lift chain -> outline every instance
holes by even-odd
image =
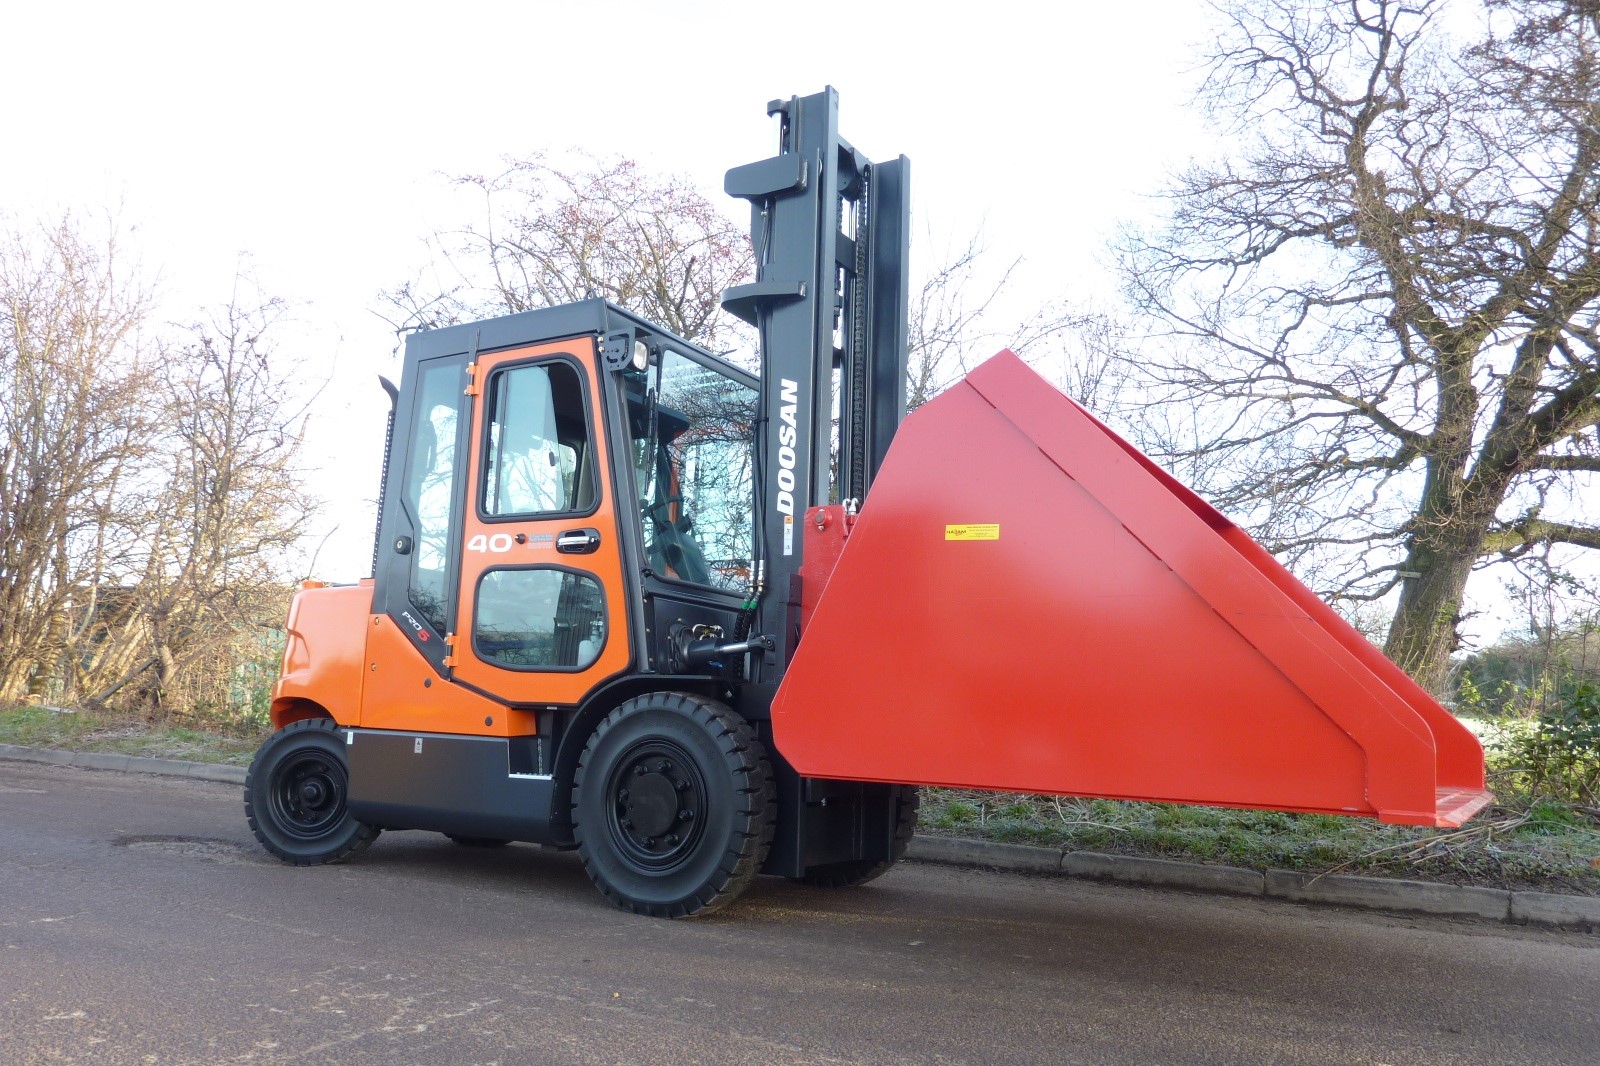
[[[847,484],[841,486],[840,497],[860,499],[865,495],[868,463],[867,448],[867,397],[869,377],[867,283],[870,223],[869,208],[871,167],[862,167],[854,208],[855,215],[853,276],[848,289],[850,302],[849,393],[851,416],[849,439]]]

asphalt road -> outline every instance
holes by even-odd
[[[736,907],[704,921],[668,922],[623,915],[592,891],[574,855],[526,846],[476,852],[424,833],[390,833],[350,865],[299,870],[271,861],[249,837],[237,787],[0,761],[0,1064],[91,1063],[649,1064],[796,1063],[1600,1063],[1600,937],[1354,912],[909,865],[867,888],[828,892],[764,878]]]

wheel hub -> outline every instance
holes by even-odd
[[[662,836],[677,824],[679,810],[678,793],[672,781],[663,773],[649,773],[636,779],[628,790],[628,796],[624,803],[624,814],[637,831],[649,836]]]
[[[314,840],[336,829],[345,815],[345,774],[342,766],[316,750],[306,750],[289,755],[278,768],[273,779],[271,804],[278,824],[285,833],[305,840]]]
[[[687,860],[699,840],[707,802],[706,783],[691,757],[674,743],[657,738],[636,745],[618,760],[609,778],[610,806],[610,832],[620,852],[640,871],[661,872]]]

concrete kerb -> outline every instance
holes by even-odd
[[[1235,895],[1260,896],[1264,894],[1265,877],[1260,871],[1221,865],[1211,865],[1133,856],[1126,856],[1089,852],[1070,852],[1063,855],[1063,872],[1070,876],[1160,887],[1171,887]]]
[[[913,837],[906,854],[907,858],[916,861],[968,866],[976,866],[1007,871],[1040,874],[1058,874],[1062,872],[1063,852],[1059,849],[917,834]]]
[[[1506,890],[1392,879],[1335,875],[1314,876],[1290,871],[1270,870],[1265,875],[1265,894],[1294,901],[1328,903],[1373,909],[1408,911],[1455,917],[1474,917],[1497,921],[1510,921],[1511,893]]]
[[[142,757],[115,753],[77,752],[0,744],[0,758],[54,765],[62,765],[129,773],[143,773],[243,785],[247,770],[237,766],[161,758]]]
[[[1548,926],[1600,933],[1600,898],[1343,875],[1315,875],[1279,870],[1258,871],[1243,868],[1140,857],[997,843],[966,839],[919,835],[914,837],[906,857],[911,860],[1039,874],[1055,874],[1103,881],[1386,911]]]
[[[906,858],[916,861],[1051,876],[1066,876],[1121,883],[1368,909],[1527,924],[1600,932],[1600,898],[1342,875],[1313,875],[1281,870],[1256,871],[1243,868],[918,834],[913,837]],[[245,767],[108,753],[75,752],[0,744],[0,759],[243,784],[247,773]]]
[[[1520,924],[1526,923],[1588,930],[1592,932],[1600,932],[1600,897],[1575,896],[1529,891],[1513,891],[1510,895],[1510,921]]]

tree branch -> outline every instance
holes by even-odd
[[[1485,551],[1496,552],[1514,558],[1540,545],[1561,543],[1600,550],[1600,528],[1542,520],[1532,515],[1514,522],[1505,524],[1489,533],[1484,543]]]

